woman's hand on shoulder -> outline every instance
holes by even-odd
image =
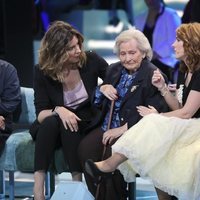
[[[63,124],[66,130],[67,129],[69,128],[72,132],[77,132],[78,130],[78,121],[82,121],[81,120],[76,114],[64,107],[60,106],[56,108],[56,112],[59,116],[62,121]]]
[[[110,84],[104,84],[106,85],[102,85],[100,88],[100,90],[104,95],[105,96],[110,100],[114,100],[118,99],[117,90]]]

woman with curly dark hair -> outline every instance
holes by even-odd
[[[81,140],[93,125],[92,120],[98,113],[97,109],[92,106],[91,101],[92,94],[98,84],[98,78],[104,78],[108,64],[105,60],[93,52],[87,52],[83,51],[83,36],[69,24],[61,21],[55,21],[49,28],[45,34],[41,42],[41,46],[39,50],[39,63],[35,69],[34,89],[35,97],[35,104],[37,119],[30,130],[31,135],[35,141],[35,169],[34,178],[35,182],[34,189],[34,198],[37,200],[44,200],[44,185],[45,173],[48,169],[51,162],[54,156],[54,152],[56,148],[61,147],[63,151],[65,160],[72,175],[72,179],[76,181],[81,181],[81,167],[77,155],[77,148]]]

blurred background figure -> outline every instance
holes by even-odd
[[[101,0],[94,0],[93,3],[95,9],[109,9],[109,25],[112,26],[117,27],[117,26],[121,27],[121,29],[123,28],[123,24],[120,20],[117,10],[119,9],[123,9],[126,13],[128,21],[128,28],[130,28],[133,26],[134,22],[134,18],[133,5],[132,6],[133,2],[132,0],[113,0],[109,1]]]
[[[200,22],[200,1],[198,0],[189,0],[185,7],[182,18],[182,23],[196,22]]]
[[[163,1],[164,0],[144,0],[146,5],[148,9],[140,15],[135,19],[135,26],[145,34],[149,41],[153,49],[153,57],[152,62],[166,74],[170,82],[173,83],[174,81],[174,76],[175,66],[177,62],[174,53],[173,49],[171,45],[175,40],[175,32],[177,28],[181,23],[181,20],[176,11],[171,8],[167,7]]]
[[[36,34],[41,31],[42,31],[41,37],[46,32],[50,23],[56,20],[59,20],[62,14],[71,12],[73,10],[79,6],[86,6],[88,5],[93,1],[91,0],[47,0],[32,0],[33,4],[33,14],[34,34]]]
[[[46,10],[49,16],[49,20],[51,21],[58,20],[59,15],[62,13],[71,11],[76,5],[78,5],[80,0],[69,0],[71,1],[63,0],[44,0],[42,1],[46,1]]]

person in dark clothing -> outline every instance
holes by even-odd
[[[97,9],[108,9],[109,11],[109,25],[117,26],[120,22],[120,19],[117,12],[117,9],[122,9],[126,12],[128,21],[131,26],[135,25],[134,24],[134,17],[133,8],[133,4],[132,0],[122,0],[124,1],[119,0],[103,1],[98,0],[94,0],[93,3],[94,8]]]
[[[13,65],[3,60],[0,60],[0,154],[1,154],[5,145],[5,143],[7,139],[12,132],[13,113],[16,109],[19,104],[20,104],[21,100],[20,85],[16,69]]]
[[[183,15],[181,19],[182,21],[182,23],[199,22],[200,22],[200,1],[198,0],[189,0],[184,9]]]
[[[34,198],[37,200],[44,200],[44,186],[45,174],[54,156],[54,152],[58,147],[62,147],[65,160],[72,175],[72,180],[81,182],[82,178],[81,174],[82,170],[77,153],[77,149],[80,142],[92,125],[92,120],[99,111],[91,104],[91,97],[98,83],[98,78],[104,79],[108,65],[106,61],[95,53],[90,51],[86,52],[83,49],[83,36],[69,24],[61,21],[54,21],[45,34],[41,42],[41,46],[39,52],[39,65],[36,66],[35,71],[34,86],[35,104],[37,119],[30,129],[30,133],[35,141],[35,157],[34,178],[35,182],[34,187]]]
[[[158,200],[171,200],[177,197],[181,199],[190,200],[200,200],[200,172],[199,174],[200,163],[200,100],[200,23],[190,23],[188,24],[182,24],[176,31],[176,40],[172,45],[174,49],[176,56],[180,61],[180,65],[176,91],[171,94],[160,71],[155,70],[152,79],[152,83],[163,96],[170,107],[172,111],[168,112],[160,113],[153,107],[137,106],[138,112],[143,118],[135,125],[128,130],[112,147],[112,156],[106,160],[95,163],[89,159],[86,163],[86,171],[94,177],[101,175],[108,176],[109,172],[113,172],[118,167],[125,179],[129,182],[135,180],[135,174],[138,173],[143,177],[147,177],[151,179],[153,184],[165,192],[158,191]],[[176,197],[169,196],[174,194]]]
[[[153,51],[153,56],[152,61],[168,78],[171,83],[174,83],[174,73],[176,69],[175,67],[177,62],[177,60],[175,57],[173,49],[171,45],[175,40],[175,31],[181,23],[181,19],[180,18],[175,10],[166,6],[163,0],[144,0],[145,3],[148,9],[141,13],[135,20],[135,27],[142,31],[148,39],[152,47]]]
[[[95,196],[96,188],[95,182],[90,175],[85,172],[85,161],[92,158],[95,162],[101,160],[104,145],[108,145],[106,154],[104,158],[111,156],[111,145],[130,127],[138,122],[142,118],[137,111],[137,105],[155,106],[160,111],[166,111],[168,108],[163,98],[159,92],[151,83],[153,72],[158,68],[150,62],[152,55],[152,51],[148,40],[141,31],[134,29],[130,29],[125,31],[124,31],[116,38],[115,49],[120,61],[111,65],[108,70],[105,80],[101,86],[97,87],[94,100],[95,105],[101,108],[102,114],[98,122],[98,127],[90,132],[80,143],[78,152],[82,164],[87,185],[90,192]],[[116,171],[113,185],[106,196],[107,197],[101,197],[102,200],[109,199],[121,200],[127,198],[126,184],[123,179],[122,175]],[[111,101],[115,101],[110,129],[108,131],[107,129],[111,104]],[[106,185],[107,180],[104,180],[104,185]]]

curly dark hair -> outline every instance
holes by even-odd
[[[86,60],[86,56],[84,51],[83,50],[83,42],[84,40],[82,34],[75,29],[74,27],[67,23],[62,21],[54,21],[49,27],[47,31],[42,39],[41,44],[39,51],[39,65],[40,69],[45,73],[43,74],[50,76],[52,79],[60,81],[60,77],[62,77],[62,72],[66,64],[69,57],[68,52],[70,42],[73,38],[75,36],[77,37],[79,46],[81,50],[80,61],[77,67],[81,67],[85,61]]]

